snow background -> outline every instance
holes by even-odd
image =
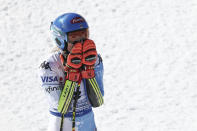
[[[94,0],[96,1],[87,0],[0,0],[0,87],[0,131],[46,131],[48,122],[48,104],[43,92],[40,87],[37,76],[37,70],[40,64],[53,48],[54,44],[51,38],[49,30],[50,22],[60,15],[66,12],[76,12],[85,17],[89,24],[90,28],[90,38],[94,40],[97,45],[97,49],[102,55],[104,61],[105,71],[104,79],[105,91],[105,102],[104,106],[94,109],[96,122],[99,131],[186,131],[197,131],[197,125],[197,53],[197,0]]]

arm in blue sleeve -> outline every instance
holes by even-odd
[[[98,84],[101,92],[104,97],[104,89],[103,78],[104,70],[103,63],[102,59],[100,55],[98,55],[98,59],[95,65],[95,77]]]

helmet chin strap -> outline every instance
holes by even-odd
[[[68,54],[70,53],[67,48],[68,46],[68,42],[67,44],[66,40],[64,40],[64,46],[65,44],[64,48],[61,53],[64,55],[65,54],[69,55]]]

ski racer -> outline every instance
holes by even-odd
[[[48,131],[95,131],[97,130],[94,118],[92,107],[99,107],[104,103],[103,98],[104,94],[103,81],[103,64],[101,56],[97,53],[96,46],[93,40],[89,40],[89,28],[87,23],[85,19],[80,15],[76,13],[65,13],[56,18],[51,24],[50,29],[58,50],[54,52],[41,64],[40,69],[40,74],[41,86],[45,93],[49,103],[49,110],[50,114],[49,121]]]

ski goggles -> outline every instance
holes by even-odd
[[[67,34],[59,29],[59,28],[54,25],[52,21],[51,23],[50,28],[50,30],[52,33],[54,37],[60,38],[60,39],[68,41],[67,40]]]

